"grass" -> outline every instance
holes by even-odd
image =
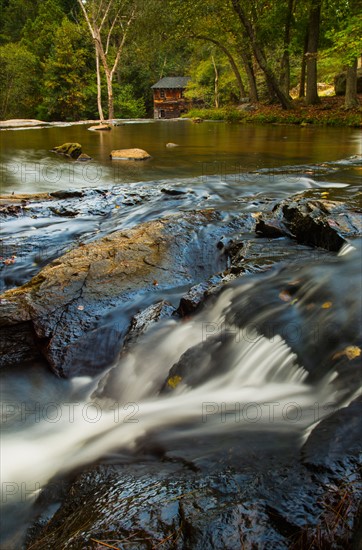
[[[362,93],[359,97],[361,106],[360,108],[347,111],[344,108],[344,97],[334,96],[327,96],[321,97],[321,104],[310,106],[306,106],[303,100],[297,99],[293,100],[293,110],[283,110],[279,105],[267,105],[259,103],[254,105],[255,110],[251,111],[243,111],[234,106],[227,106],[217,109],[216,108],[194,109],[190,110],[185,116],[188,118],[206,120],[216,120],[230,122],[246,123],[269,124],[289,124],[305,126],[311,125],[322,126],[345,127],[361,127],[362,123]]]

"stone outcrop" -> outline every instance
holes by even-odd
[[[257,234],[271,238],[287,235],[295,239],[300,243],[318,247],[337,252],[346,243],[346,239],[362,235],[362,215],[358,209],[353,210],[346,207],[345,203],[341,202],[321,199],[314,199],[300,195],[284,201],[275,206],[271,216],[260,216],[256,225]]]
[[[145,160],[151,158],[151,155],[145,151],[141,149],[137,148],[114,150],[110,153],[110,158],[113,160]]]
[[[162,291],[175,286],[194,282],[212,274],[217,264],[217,250],[213,241],[202,243],[208,251],[208,260],[203,263],[198,262],[199,250],[196,234],[218,216],[210,210],[145,223],[134,229],[115,232],[103,238],[72,250],[46,266],[25,285],[5,292],[1,295],[2,311],[1,326],[7,335],[2,344],[2,363],[9,365],[19,363],[19,357],[31,359],[34,355],[34,345],[43,354],[54,371],[60,376],[70,376],[81,373],[90,374],[108,364],[118,351],[128,325],[116,328],[98,327],[98,321],[110,312],[132,298],[138,292]],[[22,330],[15,350],[13,335],[17,334],[21,325]],[[81,369],[75,373],[74,368]]]

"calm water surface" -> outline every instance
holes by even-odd
[[[79,187],[95,187],[130,182],[168,180],[178,178],[192,178],[204,175],[244,172],[287,165],[302,165],[335,161],[362,153],[361,130],[348,128],[323,128],[283,126],[257,126],[211,122],[195,124],[187,120],[173,121],[155,121],[128,123],[113,128],[111,132],[90,132],[87,125],[17,130],[5,130],[0,132],[1,148],[1,180],[3,193],[37,192]],[[80,142],[84,151],[94,159],[85,165],[51,153],[49,149],[66,142]],[[112,149],[138,147],[146,150],[153,156],[149,161],[140,162],[110,161],[109,156]],[[178,148],[166,148],[168,142],[178,143]]]

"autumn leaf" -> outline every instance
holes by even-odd
[[[328,301],[324,302],[321,306],[322,309],[328,309],[332,306],[332,302]]]
[[[176,388],[178,384],[182,381],[182,377],[176,375],[170,378],[169,378],[167,382],[168,386],[174,389]]]
[[[347,360],[352,360],[361,355],[361,349],[357,346],[348,346],[343,350],[334,354],[332,358],[336,359],[343,356],[344,355],[349,359]]]

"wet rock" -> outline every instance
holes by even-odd
[[[41,354],[36,343],[36,337],[31,323],[25,321],[17,324],[16,332],[14,331],[12,326],[5,327],[1,327],[0,350],[0,368],[2,368],[25,363],[30,359],[38,359],[41,355]]]
[[[64,144],[60,146],[54,147],[51,151],[71,158],[76,159],[81,155],[82,151],[82,146],[78,143],[64,143]]]
[[[108,124],[100,124],[98,125],[92,126],[88,128],[88,130],[93,131],[109,131],[112,129],[110,125]]]
[[[73,190],[69,189],[71,190],[63,190],[55,191],[50,193],[50,196],[58,199],[62,199],[77,198],[82,197],[86,194],[84,190]]]
[[[260,235],[269,238],[278,238],[288,235],[285,229],[282,225],[278,220],[272,220],[270,219],[265,221],[260,217],[257,222],[255,228],[256,235]]]
[[[168,148],[172,148],[179,147],[179,145],[175,143],[171,142],[167,143],[166,146]]]
[[[170,303],[165,300],[159,302],[150,306],[144,310],[138,313],[132,318],[130,326],[124,341],[124,349],[132,346],[137,342],[141,335],[145,334],[152,326],[160,320],[170,318],[175,312],[175,308]]]
[[[338,470],[338,463],[343,460],[347,453],[350,461],[358,465],[359,458],[362,446],[362,397],[359,397],[348,406],[335,412],[315,428],[302,448],[301,453],[303,463],[313,470],[331,471]]]
[[[149,453],[145,459],[145,448],[139,445],[136,461],[114,466],[99,465],[84,472],[73,482],[61,506],[51,519],[41,525],[41,516],[37,521],[38,529],[33,537],[28,539],[27,548],[33,544],[40,550],[58,546],[65,549],[89,547],[96,540],[127,541],[127,547],[136,550],[154,547],[167,539],[167,548],[214,550],[233,550],[240,547],[249,548],[298,549],[311,548],[316,540],[320,548],[350,548],[356,537],[361,479],[355,453],[348,446],[329,472],[312,471],[301,461],[297,442],[291,437],[284,448],[271,452],[257,445],[249,431],[249,436],[241,435],[241,443],[234,439],[223,438],[224,453],[216,451],[201,461],[189,461],[183,457],[197,449],[197,441],[173,455],[164,448],[157,448],[148,439]],[[336,435],[333,429],[327,429],[328,434],[324,439],[324,455],[330,450],[329,438],[334,439]],[[327,418],[315,429],[323,432],[328,422]],[[349,413],[350,420],[356,421],[359,414],[357,410]],[[258,437],[259,444],[269,436],[262,433]],[[318,438],[318,433],[311,432],[310,440]],[[338,428],[343,431],[343,417]],[[211,447],[216,444],[210,439]]]
[[[274,207],[273,215],[276,220],[284,226],[286,231],[299,242],[305,244],[323,248],[330,251],[338,252],[346,242],[346,239],[362,235],[362,214],[357,210],[353,211],[342,202],[325,200],[317,200],[301,196],[285,200]],[[269,225],[276,222],[267,220]]]
[[[179,196],[187,194],[187,190],[178,189],[170,188],[165,188],[165,187],[161,189],[161,191],[162,193],[173,196]]]
[[[27,283],[21,287],[7,291],[1,295],[2,307],[1,326],[16,335],[19,323],[27,323],[34,334],[34,341],[55,372],[63,376],[93,373],[109,364],[119,351],[127,326],[105,327],[98,320],[126,302],[132,303],[132,296],[139,291],[148,292],[152,289],[161,292],[168,288],[193,282],[213,272],[219,260],[211,252],[214,242],[204,240],[203,246],[208,256],[207,261],[199,264],[195,260],[199,255],[199,245],[196,235],[217,216],[209,210],[146,223],[134,229],[115,232],[104,238],[76,248],[49,264]],[[26,347],[27,339],[20,344]],[[29,347],[29,359],[33,352]]]
[[[110,154],[110,158],[113,160],[146,160],[152,157],[145,151],[141,149],[135,148],[131,148],[133,149],[129,149],[113,150]]]
[[[206,296],[207,291],[210,285],[206,282],[202,282],[197,285],[193,286],[186,295],[181,298],[177,313],[182,317],[190,315],[196,312],[201,304],[203,303]]]

